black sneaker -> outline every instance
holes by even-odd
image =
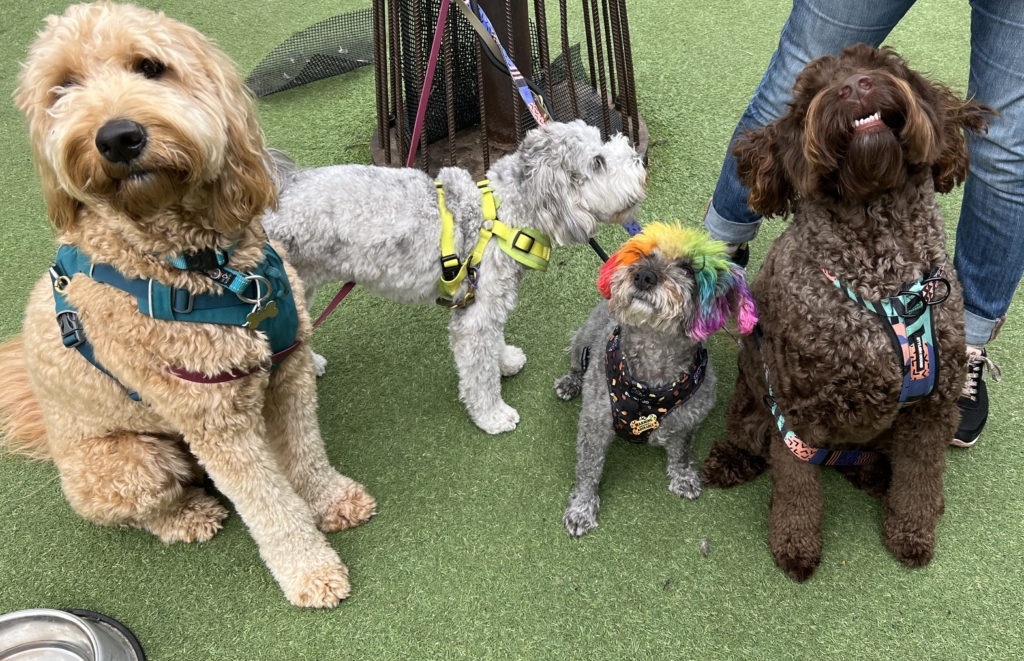
[[[984,367],[988,365],[996,382],[1001,380],[1001,372],[998,366],[988,358],[985,349],[968,345],[968,376],[958,403],[961,414],[959,427],[951,444],[958,447],[969,448],[977,442],[987,421],[989,405],[986,383],[984,377]]]
[[[745,242],[740,244],[729,244],[729,249],[733,250],[729,257],[730,261],[745,269],[749,262],[750,252],[748,243]]]

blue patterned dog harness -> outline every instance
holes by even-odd
[[[826,270],[821,269],[826,278],[851,299],[879,316],[891,340],[902,370],[903,382],[899,400],[900,407],[917,402],[931,394],[938,379],[938,350],[933,336],[931,307],[945,301],[951,292],[950,283],[941,276],[943,268],[939,268],[910,286],[904,285],[897,295],[875,302],[866,300]],[[812,464],[834,466],[864,465],[876,461],[880,456],[877,452],[852,450],[836,450],[812,447],[805,443],[787,423],[772,388],[769,367],[764,362],[764,370],[768,393],[762,401],[773,417],[786,445],[798,459]],[[763,337],[762,329],[758,324],[753,334],[757,346],[760,351]]]
[[[931,307],[946,301],[951,291],[949,282],[941,276],[943,268],[939,267],[932,273],[920,279],[912,285],[904,285],[896,295],[876,302],[866,300],[826,270],[822,269],[825,277],[852,300],[879,316],[891,340],[902,371],[903,381],[899,402],[901,407],[921,400],[931,394],[937,382],[939,363],[937,346],[934,342]]]

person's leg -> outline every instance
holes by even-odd
[[[761,218],[747,207],[748,189],[737,179],[735,159],[730,152],[737,133],[769,124],[780,117],[791,99],[791,90],[797,76],[807,63],[821,55],[838,53],[846,46],[861,42],[878,46],[914,3],[914,0],[794,0],[793,9],[782,31],[778,47],[731,140],[712,200],[705,214],[705,226],[714,238],[733,244],[740,244],[752,240],[757,234]]]
[[[964,288],[965,320],[970,359],[968,382],[960,402],[963,415],[954,443],[960,446],[974,445],[987,419],[988,401],[982,369],[989,362],[983,348],[996,335],[1024,272],[1024,90],[1024,51],[1020,47],[1024,34],[1024,4],[1016,0],[972,0],[970,77],[968,95],[998,111],[999,116],[992,118],[988,135],[968,137],[971,165],[965,187],[956,243],[955,266]]]

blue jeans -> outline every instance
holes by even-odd
[[[1020,0],[971,0],[971,56],[968,95],[1000,112],[992,121],[988,135],[969,137],[971,164],[965,188],[956,242],[955,264],[964,288],[965,316],[968,343],[982,345],[989,342],[1006,313],[1024,271],[1024,45],[1024,3]],[[793,10],[782,31],[778,48],[735,131],[771,124],[785,112],[795,78],[809,61],[824,54],[838,54],[844,47],[861,41],[878,47],[913,4],[915,0],[794,0]],[[704,223],[713,237],[736,244],[755,238],[761,219],[747,205],[748,190],[736,178],[736,160],[728,150]]]

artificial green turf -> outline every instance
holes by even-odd
[[[990,352],[1009,378],[992,389],[990,426],[976,449],[948,451],[946,512],[939,526],[937,555],[929,567],[911,571],[894,560],[880,540],[881,506],[826,470],[825,552],[820,570],[800,586],[775,569],[766,543],[768,478],[728,491],[708,490],[694,503],[668,493],[663,451],[620,443],[611,449],[601,490],[600,527],[580,540],[569,540],[560,522],[574,472],[577,404],[558,401],[550,385],[568,367],[564,351],[571,333],[599,298],[593,283],[599,261],[586,247],[557,250],[548,274],[528,273],[505,336],[530,357],[524,372],[504,381],[504,397],[523,417],[515,433],[489,437],[472,425],[458,401],[443,309],[401,306],[356,291],[315,337],[314,346],[332,362],[319,386],[320,418],[331,458],[345,473],[366,484],[379,500],[379,515],[365,527],[329,536],[352,571],[353,596],[335,611],[303,611],[287,604],[237,515],[209,544],[166,547],[145,531],[101,528],[78,519],[63,499],[54,467],[0,457],[0,612],[31,607],[86,608],[110,614],[134,628],[153,659],[458,659],[1009,658],[1022,650],[1024,463],[1019,407],[1024,335],[1013,317]],[[790,6],[787,0],[629,0],[639,102],[653,137],[650,195],[640,220],[675,219],[696,225],[716,180],[727,139],[766,65]],[[259,103],[267,138],[306,165],[367,161],[373,124],[372,71],[368,69],[270,97]],[[18,332],[27,293],[54,253],[22,123],[10,102],[0,103],[0,255],[0,338]],[[153,0],[144,3],[190,23],[218,41],[247,73],[272,48],[295,31],[328,16],[369,5],[368,0]],[[920,0],[889,41],[917,67],[965,90],[969,49],[969,9],[966,0]],[[46,13],[62,10],[66,1],[6,0],[0,6],[0,97],[8,98],[23,54]],[[723,432],[723,410],[735,377],[734,348],[724,335],[710,342],[720,379],[719,404],[698,436],[698,460]],[[753,248],[755,264],[783,225],[769,222]],[[956,192],[942,202],[952,232],[960,201]],[[610,248],[624,237],[619,229],[606,227],[600,238]],[[700,539],[710,540],[710,557],[699,554]]]

